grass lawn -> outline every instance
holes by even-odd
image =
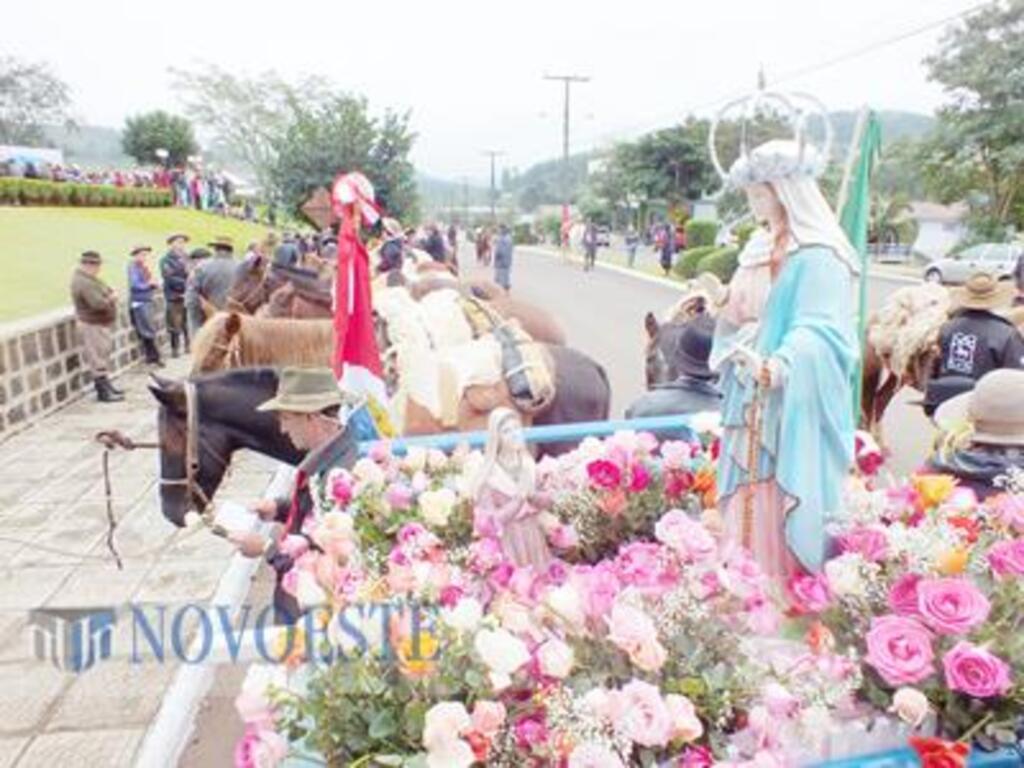
[[[249,242],[260,239],[266,234],[267,227],[196,211],[173,208],[138,209],[128,208],[50,208],[0,207],[0,322],[10,321],[69,305],[69,281],[81,252],[90,249],[99,251],[104,257],[103,278],[120,292],[126,292],[125,270],[130,248],[138,243],[153,247],[152,267],[166,250],[165,239],[171,232],[182,231],[192,239],[191,247],[205,243],[217,235],[233,237],[237,256],[241,254]]]

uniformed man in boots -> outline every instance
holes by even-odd
[[[83,348],[83,358],[91,372],[97,397],[100,402],[116,402],[124,399],[124,394],[111,383],[109,377],[111,365],[110,361],[113,347],[113,330],[117,317],[117,299],[113,289],[99,277],[102,260],[99,252],[87,251],[81,255],[79,267],[75,270],[71,283],[71,295],[76,317],[76,323]]]

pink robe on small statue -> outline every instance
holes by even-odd
[[[510,493],[511,487],[504,490],[495,487],[498,483],[488,482],[480,491],[477,497],[474,518],[474,526],[478,534],[494,536],[500,543],[506,557],[519,567],[532,566],[536,574],[545,573],[552,559],[545,535],[538,519],[539,510],[518,492]]]

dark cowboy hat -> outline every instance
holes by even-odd
[[[203,259],[208,258],[212,255],[209,250],[205,248],[200,247],[192,250],[189,254],[189,259],[197,261]]]
[[[708,362],[711,350],[714,330],[714,322],[707,314],[702,314],[687,322],[678,340],[675,352],[675,359],[679,373],[696,378],[709,379],[714,377],[714,373],[710,370]]]
[[[166,242],[168,245],[172,244],[177,240],[182,240],[187,243],[191,240],[186,234],[180,233],[174,233],[167,237]]]
[[[102,264],[102,257],[98,252],[89,250],[82,253],[80,257],[80,263],[85,264]]]
[[[223,250],[234,251],[234,246],[233,239],[227,236],[218,236],[207,244],[216,250]]]
[[[152,252],[152,247],[145,245],[136,245],[131,249],[130,254],[132,256],[145,252],[149,253]]]

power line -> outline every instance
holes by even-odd
[[[963,19],[993,4],[993,0],[985,0],[966,9],[901,33],[863,46],[813,64],[806,65],[770,78],[773,85],[790,81],[808,74],[831,68],[925,33],[955,21]],[[750,93],[750,89],[738,89],[727,94],[692,105],[680,111],[673,112],[670,117],[652,119],[648,124],[655,122],[661,123],[666,119],[678,119],[680,114],[690,114],[722,104]],[[632,133],[633,129],[617,130],[616,133]]]

